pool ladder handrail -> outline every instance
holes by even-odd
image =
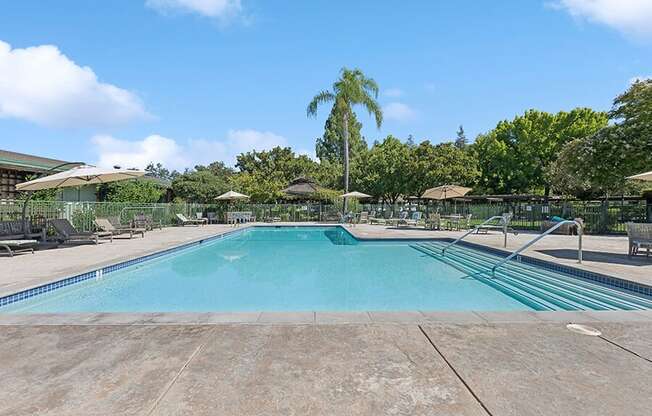
[[[583,228],[580,222],[573,220],[565,220],[557,223],[557,224],[536,237],[516,250],[514,250],[511,254],[494,265],[491,271],[493,276],[497,269],[516,256],[546,236],[550,234],[565,224],[573,224],[577,226],[578,232],[578,263],[582,264],[582,242]]]
[[[489,223],[498,219],[501,220],[503,219],[503,216],[493,216],[488,219],[481,224],[476,226],[468,231],[464,234],[442,248],[441,253],[443,255],[445,255],[445,251],[450,247],[454,245],[483,226]],[[507,229],[506,224],[504,228],[505,236]]]

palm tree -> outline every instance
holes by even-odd
[[[342,128],[344,143],[343,149],[344,159],[344,184],[345,192],[349,192],[349,119],[352,112],[352,107],[356,105],[362,105],[375,119],[377,127],[381,128],[383,116],[381,108],[376,100],[378,96],[379,89],[377,84],[372,78],[368,78],[358,69],[350,70],[346,68],[342,68],[340,77],[333,85],[333,91],[323,91],[317,94],[310,103],[307,108],[307,117],[316,116],[319,105],[332,102],[335,110],[341,114],[342,118]],[[345,213],[347,208],[347,202],[345,198],[344,203],[344,207]]]

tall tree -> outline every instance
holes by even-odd
[[[589,134],[574,141],[562,151],[559,158],[547,172],[557,192],[578,197],[620,195],[637,186],[625,178],[628,176],[648,170],[652,164],[652,80],[634,82],[626,92],[616,97],[609,115],[614,123],[593,134]]]
[[[548,195],[550,188],[549,177],[545,175],[546,170],[555,159],[565,145],[575,139],[592,135],[607,125],[608,119],[607,114],[586,108],[579,108],[571,111],[552,114],[531,109],[510,121],[502,121],[489,133],[478,136],[472,147],[480,163],[481,173],[480,185],[486,193],[541,193]]]
[[[345,192],[349,192],[349,142],[350,138],[349,125],[349,121],[352,117],[353,112],[352,108],[357,105],[363,106],[375,119],[378,129],[382,124],[383,117],[381,108],[377,101],[379,89],[377,84],[372,78],[368,78],[358,69],[350,70],[343,67],[340,77],[333,85],[333,91],[323,91],[316,95],[307,107],[307,117],[316,116],[319,105],[327,103],[333,103],[333,107],[342,117],[342,130],[344,141],[343,157],[344,165],[344,186]],[[346,211],[347,207],[345,198],[344,210]]]
[[[413,148],[411,152],[411,161],[409,169],[410,194],[420,196],[426,189],[447,184],[452,184],[473,187],[480,173],[478,166],[478,162],[473,153],[459,148],[450,142],[433,145],[427,139]]]
[[[342,126],[343,115],[339,113],[337,107],[333,107],[329,116],[325,123],[323,136],[316,139],[316,156],[322,162],[327,161],[333,163],[343,164],[344,154],[344,138]],[[367,144],[361,133],[362,124],[358,122],[355,113],[351,113],[348,124],[349,138],[349,157],[351,160],[355,159],[363,152],[367,150]]]
[[[356,181],[362,191],[374,196],[374,197],[381,198],[391,203],[395,203],[399,196],[403,195],[408,196],[410,189],[410,177],[411,173],[409,169],[411,150],[410,146],[402,142],[398,139],[390,135],[385,138],[383,142],[375,143],[369,151],[364,156],[364,173]]]
[[[458,130],[456,133],[456,138],[454,144],[458,149],[463,149],[465,148],[467,144],[467,140],[465,134],[465,132],[462,125],[460,125]]]

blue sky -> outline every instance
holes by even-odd
[[[607,111],[613,98],[625,89],[632,78],[652,76],[652,3],[648,0],[496,0],[437,1],[325,0],[305,1],[271,0],[138,0],[45,2],[25,0],[5,3],[0,14],[0,148],[103,165],[141,166],[152,160],[179,169],[220,159],[232,164],[235,153],[287,144],[299,152],[314,153],[314,139],[321,135],[329,109],[324,107],[316,119],[306,119],[305,107],[315,93],[331,86],[342,66],[359,67],[381,85],[380,103],[385,107],[385,123],[379,131],[364,113],[359,113],[368,142],[390,135],[440,141],[452,138],[461,123],[470,138],[531,107],[552,112],[584,106]]]

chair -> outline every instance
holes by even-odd
[[[162,221],[155,221],[151,215],[142,214],[138,214],[133,217],[133,228],[145,228],[147,232],[156,229],[154,228],[162,229]]]
[[[486,233],[490,230],[494,230],[507,231],[512,229],[509,227],[513,214],[511,213],[503,213],[501,218],[497,224],[489,224],[481,225],[477,227],[477,233],[483,232]]]
[[[114,218],[113,222],[107,218],[96,218],[94,222],[97,228],[102,231],[111,232],[115,237],[116,235],[129,234],[129,239],[133,238],[134,234],[140,234],[143,239],[146,229],[144,228],[129,227],[121,226],[118,222],[118,226],[115,225],[115,221],[117,221],[117,218]]]
[[[363,223],[369,223],[369,213],[364,211],[360,213],[360,214],[357,222],[362,224]]]
[[[391,222],[393,219],[393,212],[389,209],[382,212],[382,217],[377,216],[369,219],[369,223],[372,224],[377,224],[384,225]]]
[[[204,225],[208,222],[207,221],[206,219],[188,219],[184,214],[178,213],[176,215],[180,225],[184,226],[189,225]]]
[[[50,223],[60,237],[64,242],[81,243],[88,242],[92,242],[98,245],[100,238],[109,238],[112,243],[113,239],[113,233],[105,231],[93,232],[88,232],[78,231],[67,219],[55,219],[50,221]]]
[[[31,225],[29,221],[26,222],[27,228],[27,233],[24,232],[23,225],[23,221],[19,220],[12,221],[0,221],[0,239],[5,240],[21,240],[25,238],[26,234],[28,238],[33,239],[39,238],[44,239],[45,229],[41,233],[32,232]]]
[[[11,258],[14,254],[21,253],[29,252],[34,253],[34,248],[38,247],[38,241],[29,239],[25,240],[0,240],[0,249],[5,249]]]
[[[414,211],[411,217],[412,218],[405,218],[401,219],[397,222],[397,226],[405,225],[406,226],[414,226],[416,227],[421,220],[422,213],[418,211]]]
[[[205,221],[206,225],[207,224],[209,223],[209,219],[206,217],[204,217],[202,212],[196,212],[195,215],[196,215],[196,219],[199,220]]]
[[[632,256],[637,255],[642,248],[646,248],[646,256],[649,257],[652,246],[652,224],[648,223],[632,223],[630,222],[626,224],[629,244],[628,256]]]
[[[409,213],[408,211],[401,211],[399,214],[398,218],[394,219],[390,219],[385,222],[388,223],[392,226],[398,226],[398,224],[408,219]]]
[[[218,222],[218,217],[216,213],[214,212],[207,212],[207,219],[209,224],[219,223]]]
[[[441,228],[441,215],[438,213],[429,213],[428,217],[426,221],[426,228],[433,230],[437,229],[438,230],[442,229]]]

